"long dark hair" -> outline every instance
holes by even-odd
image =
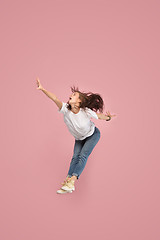
[[[89,92],[85,93],[86,92],[82,92],[77,88],[74,85],[72,88],[71,86],[71,91],[74,92],[78,92],[79,94],[79,99],[81,100],[80,104],[80,108],[86,109],[84,108],[87,107],[91,109],[92,110],[97,112],[99,109],[99,112],[103,113],[104,103],[104,102],[101,96],[99,95],[101,94]],[[68,104],[67,107],[70,111],[71,109],[71,105],[69,103],[69,99],[67,103]]]

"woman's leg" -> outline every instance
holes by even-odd
[[[68,172],[67,177],[71,178],[72,176],[73,171],[78,161],[78,158],[82,148],[84,144],[84,141],[82,140],[75,140],[75,142],[73,154],[72,161],[71,159],[70,166]]]
[[[81,151],[78,156],[79,156],[78,159],[76,157],[76,165],[74,165],[75,167],[73,173],[72,171],[72,176],[76,176],[78,180],[79,178],[79,177],[83,170],[86,164],[88,158],[95,146],[98,142],[100,138],[100,134],[101,135],[99,130],[96,126],[95,129],[95,130],[93,134],[85,139],[84,138],[85,142],[82,147]]]

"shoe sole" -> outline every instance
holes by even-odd
[[[72,193],[72,190],[66,190],[60,189],[58,190],[57,191],[58,195],[59,194]]]
[[[71,189],[68,189],[67,186],[62,186],[61,188],[62,190],[71,191],[75,191],[75,188]]]

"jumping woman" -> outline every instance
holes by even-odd
[[[62,187],[56,193],[72,193],[75,189],[75,181],[78,180],[86,164],[88,158],[95,146],[98,142],[101,134],[99,130],[95,125],[90,119],[92,118],[97,119],[102,119],[107,121],[111,120],[112,117],[117,115],[111,115],[109,111],[104,114],[103,113],[104,104],[103,100],[99,94],[95,94],[91,92],[86,93],[79,91],[79,88],[71,87],[72,94],[69,96],[69,100],[66,102],[60,101],[56,96],[56,95],[50,92],[43,88],[40,82],[39,78],[37,78],[37,83],[38,89],[43,91],[51,100],[53,100],[58,107],[58,112],[63,114],[64,121],[70,133],[74,136],[75,140],[73,155],[68,172],[66,178],[62,184]],[[97,113],[98,109],[100,113]]]

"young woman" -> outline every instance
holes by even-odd
[[[103,100],[99,94],[95,94],[91,92],[85,93],[78,90],[80,89],[71,86],[72,93],[69,98],[68,102],[61,102],[56,96],[56,95],[50,92],[43,88],[40,82],[39,78],[37,78],[37,83],[38,89],[43,91],[49,98],[53,100],[58,107],[58,112],[63,114],[64,121],[70,133],[74,136],[75,140],[73,155],[68,172],[66,178],[62,184],[62,187],[56,193],[72,193],[75,189],[75,181],[78,180],[86,164],[88,158],[95,146],[98,142],[100,138],[100,131],[90,119],[93,118],[107,120],[105,121],[111,120],[112,117],[117,115],[111,115],[109,111],[104,114],[103,113],[104,104]],[[95,112],[99,110],[100,113]]]

